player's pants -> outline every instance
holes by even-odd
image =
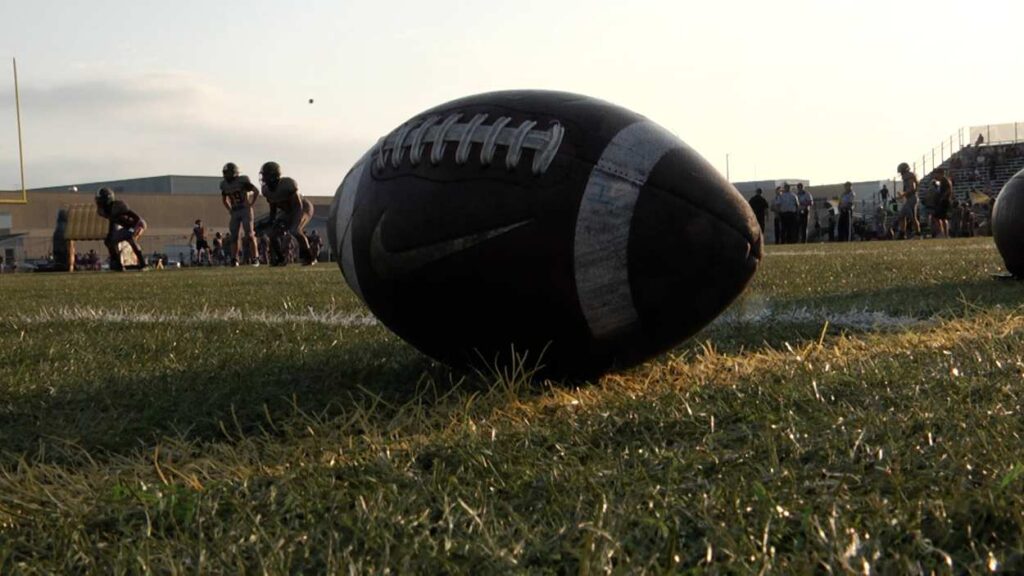
[[[251,206],[232,209],[230,215],[229,229],[233,239],[237,239],[241,237],[248,238],[254,236],[253,211]],[[242,236],[238,235],[241,229]]]
[[[307,261],[311,261],[313,257],[308,240],[304,233],[304,228],[314,215],[314,207],[308,200],[302,199],[302,211],[284,212],[278,212],[275,227],[286,232],[294,238],[297,243],[301,257]],[[284,261],[281,234],[274,234],[271,239],[271,247],[280,262]]]

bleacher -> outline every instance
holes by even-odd
[[[961,201],[966,200],[972,190],[995,197],[1008,180],[1015,174],[1024,168],[1024,143],[1006,143],[999,144],[963,147],[936,168],[945,168],[954,185],[954,195]],[[934,170],[920,178],[923,187],[931,183],[936,174]],[[978,163],[979,155],[985,159]]]

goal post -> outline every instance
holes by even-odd
[[[19,159],[20,180],[21,184],[20,197],[9,198],[5,193],[0,192],[0,205],[19,204],[28,204],[28,198],[25,183],[23,145],[20,109],[20,97],[18,83],[17,68],[16,59],[12,59],[14,82],[14,89],[16,109]]]

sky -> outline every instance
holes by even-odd
[[[898,162],[919,159],[963,126],[1024,120],[1024,89],[1019,42],[1024,3],[1007,0],[860,0],[720,0],[708,3],[685,0],[354,1],[188,0],[6,0],[0,10],[0,189],[19,188],[17,135],[11,60],[17,57],[27,184],[28,188],[165,174],[218,175],[224,162],[233,161],[255,178],[263,161],[277,160],[306,195],[332,195],[351,165],[382,136],[425,109],[465,95],[502,89],[554,89],[589,95],[630,108],[669,129],[725,173],[734,181],[803,178],[817,184],[891,178]]]

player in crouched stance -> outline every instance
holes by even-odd
[[[135,268],[144,269],[147,265],[141,249],[138,244],[138,240],[142,235],[146,227],[145,221],[136,213],[130,209],[124,201],[115,200],[114,193],[108,188],[101,188],[97,193],[95,199],[99,216],[109,221],[108,231],[104,242],[109,252],[111,269],[117,271],[123,270],[119,248],[120,242],[127,242],[135,255],[138,263]]]
[[[280,166],[275,162],[266,162],[261,168],[262,194],[267,200],[270,207],[269,221],[272,227],[270,237],[270,246],[275,265],[283,265],[287,262],[283,242],[288,235],[294,238],[304,265],[315,265],[317,261],[310,248],[309,242],[303,231],[313,215],[313,205],[299,194],[296,182],[291,178],[281,176]]]

